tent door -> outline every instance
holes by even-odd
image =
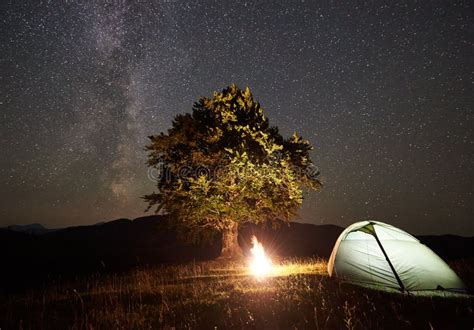
[[[391,269],[400,287],[400,289],[403,293],[405,291],[405,287],[403,283],[397,273],[386,252],[377,235],[374,228],[373,223],[369,223],[369,224],[363,227],[358,229],[359,230],[366,233],[371,235],[375,238]]]
[[[380,241],[376,234],[375,233],[375,238],[385,257],[399,285],[402,292],[405,291],[405,288],[403,283],[397,273],[387,254]]]

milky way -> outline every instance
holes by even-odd
[[[0,225],[37,222],[50,226],[89,224],[121,217],[141,217],[146,206],[140,197],[154,190],[145,165],[147,136],[166,130],[176,114],[190,111],[194,101],[234,82],[242,87],[249,86],[272,122],[288,135],[297,130],[315,146],[313,157],[322,174],[323,192],[307,194],[299,221],[347,225],[362,218],[373,218],[392,223],[414,233],[451,233],[473,235],[474,138],[473,133],[473,14],[468,2],[445,1],[397,3],[393,1],[366,3],[336,1],[325,5],[306,0],[273,2],[205,1],[198,3],[167,0],[150,2],[100,1],[36,2],[12,1],[1,4],[1,73],[0,118],[1,176]]]

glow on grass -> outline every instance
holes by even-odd
[[[263,246],[254,235],[252,238],[252,248],[250,249],[251,255],[249,266],[251,273],[257,278],[261,279],[269,275],[272,271],[272,262],[270,258],[266,256],[265,251]]]

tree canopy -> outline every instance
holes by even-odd
[[[151,143],[146,147],[148,154],[148,167],[157,168],[160,174],[157,180],[157,191],[144,197],[150,208],[156,207],[157,212],[162,210],[172,215],[178,225],[182,225],[189,233],[196,234],[210,228],[225,231],[237,223],[271,221],[279,220],[290,221],[296,214],[303,200],[303,189],[319,190],[321,186],[317,172],[310,158],[311,145],[296,133],[285,139],[279,132],[278,128],[270,126],[259,103],[254,100],[249,88],[242,90],[234,84],[220,92],[215,92],[211,98],[204,97],[195,103],[191,113],[177,115],[167,133],[150,136]]]

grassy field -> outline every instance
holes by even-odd
[[[134,270],[123,274],[95,275],[73,281],[64,281],[25,293],[0,296],[0,329],[162,329],[212,328],[286,329],[401,329],[405,328],[428,329],[472,329],[474,325],[474,299],[470,297],[424,297],[377,291],[338,282],[328,277],[324,259],[283,260],[270,278],[259,280],[249,275],[244,263],[208,262]],[[471,288],[474,271],[473,262],[458,262],[451,265]]]

